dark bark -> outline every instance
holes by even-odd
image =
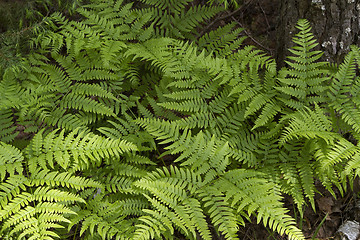
[[[319,43],[319,49],[324,50],[323,60],[339,63],[349,50],[350,45],[355,44],[360,45],[360,0],[282,0],[281,3],[277,31],[277,60],[280,65],[289,53],[287,49],[292,46],[291,39],[296,31],[295,26],[298,19],[305,18],[309,20],[313,28],[313,32]]]

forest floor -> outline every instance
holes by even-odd
[[[286,208],[290,209],[289,214],[295,218],[299,227],[305,235],[306,239],[343,239],[335,233],[346,220],[355,220],[360,221],[360,217],[359,194],[359,187],[355,187],[352,191],[349,187],[347,192],[342,195],[337,189],[334,189],[336,198],[331,195],[322,185],[318,184],[318,191],[315,196],[315,212],[310,203],[304,208],[304,215],[300,217],[295,205],[290,197],[285,197],[284,200]],[[220,21],[220,25],[234,21],[238,22],[238,26],[244,28],[243,34],[247,39],[244,44],[249,45],[253,45],[275,58],[276,52],[276,28],[279,0],[250,0],[245,2],[239,9],[232,12],[229,10],[225,18]],[[286,237],[282,237],[274,233],[260,224],[256,224],[256,219],[253,219],[253,223],[247,225],[240,229],[241,234],[239,239],[248,240],[263,240],[267,239],[286,240]]]

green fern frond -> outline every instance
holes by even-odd
[[[224,112],[223,112],[217,116],[216,117],[217,123],[224,133],[231,135],[239,133],[240,129],[242,129],[244,122],[244,113],[245,111],[241,106],[237,105],[233,105],[230,107],[226,108]]]
[[[289,194],[300,211],[308,201],[315,209],[315,181],[319,181],[334,195],[333,186],[339,187],[341,194],[360,172],[359,150],[356,143],[360,138],[359,130],[360,78],[356,76],[357,66],[360,62],[360,49],[354,46],[339,68],[320,61],[321,51],[315,51],[316,43],[307,20],[299,20],[297,27],[300,31],[294,38],[295,45],[285,67],[278,72],[275,60],[253,46],[242,47],[241,29],[234,29],[234,23],[204,34],[201,25],[221,11],[220,7],[196,5],[192,0],[142,0],[138,1],[92,0],[89,4],[78,8],[78,19],[71,21],[59,13],[45,20],[56,29],[42,32],[32,43],[37,47],[18,66],[7,69],[0,83],[0,220],[1,237],[11,239],[43,239],[66,238],[100,239],[172,239],[177,237],[189,239],[239,239],[239,227],[254,218],[270,229],[295,240],[305,238],[283,206],[281,194]],[[23,151],[14,147],[18,145],[16,134],[23,129],[31,140]]]
[[[153,98],[149,97],[147,97],[147,99],[152,110],[155,116],[155,117],[167,119],[172,120],[178,119],[178,117],[173,112],[161,105],[161,102],[158,102],[160,101],[165,102],[160,99],[161,97],[160,93],[158,101],[155,101]],[[166,105],[166,100],[165,103]]]
[[[265,104],[261,112],[261,113],[254,122],[255,124],[252,129],[256,129],[257,128],[265,125],[271,121],[275,116],[276,115],[281,112],[282,108],[277,104],[272,101],[269,101],[269,102]]]
[[[222,112],[229,107],[235,98],[233,96],[229,96],[230,89],[225,89],[221,91],[219,91],[218,96],[214,97],[214,98],[209,104],[209,110],[214,113],[220,113]]]
[[[256,172],[246,170],[235,170],[229,171],[213,186],[225,192],[227,201],[231,201],[231,206],[235,207],[236,211],[240,213],[245,210],[249,216],[255,212],[253,211],[258,211],[257,216],[258,223],[263,220],[265,226],[267,225],[274,230],[281,234],[286,233],[290,239],[304,239],[303,235],[300,230],[296,228],[294,219],[287,215],[287,210],[282,207],[280,194],[272,189],[274,189],[273,184],[265,182]],[[224,186],[228,186],[225,189]]]
[[[82,190],[86,188],[103,188],[103,187],[100,183],[95,181],[91,179],[87,179],[83,177],[75,176],[72,174],[68,172],[62,172],[62,173],[54,171],[44,170],[40,170],[42,171],[34,172],[29,179],[31,183],[31,184],[39,186],[45,184],[52,187],[59,186],[78,190]]]
[[[279,156],[280,162],[273,162],[271,166],[264,167],[262,170],[264,173],[269,174],[269,177],[281,187],[282,192],[291,196],[297,206],[297,208],[302,215],[303,211],[302,207],[305,203],[305,197],[303,191],[301,179],[299,177],[299,170],[297,167],[296,162],[290,160],[298,158],[299,156],[295,154],[287,153],[280,153]]]
[[[25,177],[21,175],[13,175],[9,177],[6,180],[1,182],[0,187],[1,188],[0,195],[0,204],[1,208],[5,207],[9,202],[11,200],[16,196],[19,195],[22,190],[26,188],[27,185],[29,185],[29,180]]]
[[[208,19],[210,19],[216,15],[220,10],[223,10],[220,8],[211,7],[204,5],[199,5],[197,6],[191,6],[186,12],[182,11],[180,14],[176,14],[174,18],[170,20],[172,20],[172,25],[179,30],[182,34],[186,36],[185,32],[186,33],[190,33],[203,22]],[[175,36],[175,31],[173,33]]]
[[[164,232],[168,229],[165,229],[162,225],[167,223],[170,221],[165,217],[167,216],[159,216],[159,214],[153,213],[154,211],[147,211],[147,213],[151,213],[158,215],[158,219],[161,219],[161,221],[156,219],[155,217],[148,216],[144,216],[139,219],[141,221],[145,223],[143,224],[139,224],[133,237],[134,240],[143,240],[161,238],[161,232]]]
[[[206,49],[209,53],[212,52],[216,56],[224,56],[222,57],[231,56],[239,48],[245,39],[245,37],[239,37],[239,35],[243,29],[240,28],[233,30],[236,24],[232,23],[224,26],[225,27],[220,27],[210,32],[205,34],[197,40],[197,44],[200,49]]]
[[[311,205],[314,211],[315,209],[315,203],[314,199],[316,190],[314,182],[314,172],[313,167],[314,169],[312,162],[308,160],[310,158],[302,158],[297,165],[298,170],[300,177],[301,183],[303,190],[304,194],[307,198],[311,204]]]
[[[182,129],[187,129],[185,128],[193,129],[197,128],[202,129],[210,127],[210,128],[215,127],[214,119],[213,114],[205,112],[199,112],[195,113],[190,116],[183,118],[179,120],[173,121]]]
[[[119,157],[122,153],[137,149],[135,145],[122,140],[116,139],[117,140],[108,139],[92,134],[86,134],[83,132],[73,131],[68,136],[64,136],[65,131],[63,129],[57,137],[56,131],[51,132],[45,138],[42,134],[42,132],[38,133],[33,139],[26,150],[26,154],[29,160],[30,167],[30,171],[34,172],[39,164],[43,169],[54,168],[59,168],[54,164],[58,164],[62,169],[68,169],[71,167],[75,169],[81,168],[82,169],[86,168],[90,165],[97,165],[105,159],[111,157]]]
[[[7,175],[8,174],[11,176],[16,174],[22,174],[23,170],[23,166],[24,158],[21,152],[16,148],[10,145],[0,142],[0,180],[3,181]]]
[[[51,237],[59,238],[60,236],[54,232],[48,230],[52,229],[56,229],[63,228],[63,226],[55,222],[66,222],[70,221],[58,214],[41,214],[36,218],[30,216],[26,219],[22,219],[21,223],[16,223],[16,227],[10,232],[8,236],[14,235],[14,233],[21,232],[19,239],[26,237],[28,239],[54,239]],[[30,215],[23,211],[20,213],[24,215]],[[32,212],[32,209],[27,210]]]
[[[346,167],[345,165],[344,171],[342,174],[344,175],[343,178],[349,176],[351,182],[353,178],[353,176],[360,176],[359,165],[360,161],[359,156],[359,151],[356,151],[355,153],[351,155],[351,158],[349,162],[348,160]]]
[[[226,197],[219,193],[218,189],[214,190],[210,188],[206,188],[207,193],[200,192],[199,197],[203,197],[202,201],[204,202],[204,206],[209,214],[213,224],[218,230],[220,232],[224,235],[226,239],[238,239],[237,233],[239,229],[237,223],[239,216],[236,216],[233,209],[226,204]],[[240,217],[240,222],[242,220]]]
[[[70,222],[61,214],[77,214],[60,203],[55,202],[86,202],[82,199],[74,194],[54,189],[50,189],[47,187],[37,187],[32,193],[24,192],[19,192],[10,199],[8,203],[0,208],[0,219],[4,221],[4,223],[0,231],[10,237],[14,235],[20,234],[20,236],[25,236],[29,235],[33,238],[41,237],[57,236],[57,234],[52,231],[48,231],[46,230],[57,226],[58,227],[63,227],[52,223],[57,222]],[[16,227],[10,231],[10,228],[14,226]],[[32,202],[33,206],[29,206]]]
[[[16,126],[14,126],[14,115],[11,109],[2,109],[4,110],[0,110],[0,141],[5,142],[10,142],[15,139],[15,138],[18,134],[19,133],[15,132],[16,128]]]
[[[114,116],[114,114],[110,108],[94,100],[83,95],[78,94],[74,93],[70,93],[68,94],[62,99],[60,107],[66,109],[71,109],[82,110],[86,112],[88,112],[100,114],[108,116]]]
[[[323,168],[323,171],[327,173],[328,169],[333,167],[341,162],[345,162],[345,160],[350,159],[351,159],[351,161],[355,160],[356,158],[357,157],[353,158],[359,151],[358,147],[345,139],[339,139],[326,154],[326,158],[321,159],[321,168]]]
[[[156,138],[160,140],[166,139],[166,142],[164,140],[163,143],[168,143],[169,142],[178,140],[181,134],[178,126],[167,121],[156,119],[148,119],[144,118],[146,119],[139,119],[135,121],[140,125],[140,126],[145,128],[148,132]],[[183,135],[189,131],[184,130],[186,131],[181,135]]]
[[[323,139],[326,143],[331,143],[339,136],[335,133],[330,131],[333,129],[331,123],[322,110],[316,105],[315,111],[308,109],[303,110],[298,112],[290,121],[289,126],[285,128],[283,135],[280,140],[280,144],[284,144],[286,142],[290,140],[302,137],[309,139],[314,139],[319,138]]]
[[[165,97],[170,98],[175,100],[179,100],[188,99],[188,100],[193,99],[199,99],[201,96],[201,91],[200,93],[199,89],[188,89],[190,90],[186,90],[174,92],[167,94],[164,95]]]
[[[161,38],[157,39],[151,39],[145,42],[140,44],[136,44],[132,46],[126,51],[125,56],[130,56],[134,55],[136,57],[140,58],[140,59],[149,61],[153,64],[151,65],[158,67],[163,70],[166,70],[169,63],[167,62],[170,57],[170,53],[166,50],[172,45],[175,40],[168,38]]]
[[[29,93],[29,91],[22,88],[21,86],[16,79],[18,73],[23,71],[26,65],[27,64],[23,64],[18,67],[7,68],[1,79],[0,84],[0,95],[1,99],[0,106],[0,111],[7,111],[7,109],[13,108],[17,108],[21,107],[24,98],[26,98]]]
[[[329,90],[328,96],[331,101],[329,105],[337,112],[340,113],[341,117],[343,121],[351,126],[356,132],[360,132],[360,126],[358,123],[360,119],[360,113],[356,110],[358,106],[358,102],[355,100],[358,98],[357,93],[357,83],[359,79],[355,78],[356,72],[356,58],[354,52],[350,52],[345,58],[343,63],[339,67],[338,73],[336,72]],[[355,94],[352,97],[351,94]]]
[[[198,100],[187,100],[189,101],[177,102],[173,102],[159,103],[159,105],[171,110],[175,110],[181,112],[204,112],[207,110],[208,106],[204,101]]]
[[[86,123],[86,121],[84,121],[80,118],[81,117],[74,114],[68,113],[67,113],[66,109],[57,108],[52,111],[45,111],[46,115],[45,116],[42,120],[48,124],[52,126],[60,127],[67,130],[72,130],[81,129],[85,131],[87,130]]]
[[[256,166],[259,162],[259,158],[256,151],[259,151],[260,135],[258,134],[253,134],[242,127],[235,135],[230,135],[228,134],[222,137],[223,140],[229,142],[230,150],[230,155],[238,162],[247,164],[251,167]]]
[[[177,228],[186,235],[190,237],[196,237],[196,229],[204,239],[211,239],[210,231],[205,220],[205,216],[198,200],[188,195],[186,189],[191,195],[201,183],[201,179],[196,175],[190,171],[185,169],[180,169],[171,167],[170,169],[158,169],[157,171],[150,174],[146,178],[142,179],[136,183],[136,186],[146,190],[153,195],[157,196],[158,200],[156,200],[147,195],[145,195],[150,202],[152,206],[156,208],[156,211],[149,210],[145,211],[150,215],[139,219],[147,224],[146,225],[140,224],[134,235],[141,237],[150,236],[154,234],[154,230],[158,229],[173,232],[174,230],[173,226]],[[161,218],[165,219],[161,225],[158,225]],[[191,202],[193,205],[190,207]],[[161,233],[157,231],[159,235]]]
[[[311,32],[311,28],[309,22],[303,19],[298,21],[297,28],[301,31],[293,37],[293,42],[298,44],[288,51],[295,55],[288,57],[290,61],[285,61],[289,65],[289,69],[284,69],[279,72],[279,80],[282,86],[275,88],[283,94],[284,94],[295,99],[281,98],[285,105],[298,110],[305,106],[308,106],[314,103],[321,103],[326,102],[325,93],[328,88],[325,83],[329,80],[328,72],[325,68],[326,62],[318,62],[322,54],[321,51],[314,51],[313,49],[318,45]]]
[[[168,9],[170,11],[175,11],[175,13],[180,13],[176,11],[178,11],[184,8],[191,0],[187,0],[175,1],[174,0],[166,1],[147,0],[142,0],[140,1],[150,5],[154,6],[162,10]]]
[[[96,96],[98,97],[111,99],[117,101],[117,100],[113,95],[111,92],[107,91],[104,89],[99,85],[90,84],[82,83],[77,83],[71,86],[71,90],[74,94],[78,94],[90,96]],[[105,75],[103,74],[99,74],[103,77]],[[101,78],[96,78],[99,79]]]
[[[195,30],[200,24],[213,17],[223,9],[219,7],[203,5],[191,6],[189,0],[180,0],[176,1],[172,0],[162,0],[158,1],[150,0],[140,0],[149,6],[148,8],[144,8],[139,10],[142,14],[149,14],[152,16],[152,20],[155,24],[155,30],[156,36],[167,37],[173,37],[182,39],[186,38],[189,39],[193,39],[195,34],[196,34]]]
[[[129,238],[131,232],[134,231],[131,220],[124,220],[121,216],[121,207],[116,203],[110,203],[100,198],[102,197],[96,197],[87,201],[88,203],[85,209],[78,211],[80,216],[75,216],[72,220],[72,224],[69,225],[69,229],[75,224],[82,220],[80,232],[80,236],[84,237],[84,233],[88,233],[88,235],[93,236],[100,235],[102,239],[122,239]]]
[[[244,115],[245,118],[252,114],[256,112],[260,109],[270,100],[269,97],[263,94],[258,94],[260,95],[254,96],[254,97],[249,104]]]

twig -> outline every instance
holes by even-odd
[[[250,0],[245,3],[239,8],[234,11],[231,12],[227,11],[227,13],[229,13],[224,16],[219,16],[216,18],[209,24],[199,33],[198,38],[200,38],[206,32],[217,22],[230,17],[234,21],[242,28],[244,33],[256,44],[262,48],[266,50],[272,55],[272,49],[269,48],[265,46],[254,38],[243,26],[240,21],[239,21],[233,16],[237,13],[241,11],[250,4],[253,0]],[[262,11],[265,16],[266,24],[267,22],[268,27],[270,27],[270,25],[266,17],[266,14],[262,7],[260,5],[260,7]],[[260,0],[256,0],[258,1]]]
[[[236,18],[232,16],[232,20],[236,22],[241,28],[243,28],[244,33],[255,43],[262,48],[266,50],[270,53],[271,56],[272,54],[272,49],[269,48],[265,46],[261,43],[259,42],[253,37],[251,35],[242,25]]]
[[[258,4],[264,16],[266,23],[268,27],[269,30],[271,28],[269,22],[268,21],[268,17],[267,19],[266,13],[262,7],[259,1],[260,0],[256,0],[258,1]]]
[[[204,33],[208,31],[208,29],[212,27],[215,23],[224,19],[231,17],[240,11],[243,10],[243,7],[250,4],[253,0],[249,0],[248,2],[244,3],[241,7],[237,9],[232,12],[227,11],[228,14],[224,16],[219,16],[213,20],[210,24],[206,25],[206,27],[199,33],[199,37],[201,37]]]

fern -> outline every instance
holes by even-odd
[[[4,236],[12,236],[18,234],[19,238],[25,237],[43,239],[51,237],[59,237],[59,235],[48,229],[63,228],[63,223],[70,223],[70,221],[66,216],[76,214],[68,205],[77,202],[85,203],[85,200],[71,190],[83,191],[87,188],[93,188],[103,189],[103,185],[93,180],[73,175],[70,171],[63,171],[68,169],[70,165],[70,159],[75,160],[74,166],[77,167],[76,161],[80,158],[87,163],[84,165],[89,165],[88,161],[100,160],[106,156],[118,156],[125,151],[129,151],[132,147],[131,145],[121,147],[122,143],[75,132],[71,133],[66,138],[63,131],[57,135],[57,131],[52,131],[44,138],[41,132],[37,134],[26,149],[24,156],[16,149],[8,145],[2,144],[3,152],[8,152],[7,157],[2,157],[3,166],[1,173],[1,178],[6,180],[1,183],[1,219],[4,223],[1,230]],[[23,169],[29,170],[28,176],[22,176]],[[56,168],[64,172],[52,170]],[[5,174],[7,171],[10,175]],[[14,225],[16,227],[11,230]]]
[[[275,88],[285,94],[281,99],[287,106],[296,109],[300,109],[304,106],[308,106],[313,103],[321,103],[325,102],[325,98],[324,94],[327,89],[326,82],[328,80],[327,71],[324,67],[326,62],[316,62],[322,55],[320,51],[314,51],[313,49],[318,45],[311,32],[311,28],[309,22],[306,20],[299,20],[297,27],[300,31],[293,39],[294,43],[298,45],[289,50],[294,56],[289,57],[289,61],[285,62],[290,65],[290,69],[285,69],[279,73],[280,75],[279,80],[282,86]]]
[[[32,41],[35,48],[21,63],[5,70],[0,86],[0,222],[1,235],[5,238],[32,239],[74,238],[91,239],[211,239],[216,238],[239,239],[239,229],[252,219],[291,239],[305,239],[283,204],[282,193],[291,196],[301,213],[304,205],[309,204],[315,209],[315,181],[320,181],[332,194],[334,185],[343,193],[359,173],[359,147],[358,105],[359,79],[356,74],[360,58],[360,50],[354,46],[341,65],[330,67],[320,60],[321,52],[313,50],[316,46],[309,23],[301,19],[296,26],[299,30],[286,67],[278,71],[275,61],[261,51],[251,47],[242,47],[241,29],[234,29],[233,23],[203,34],[201,25],[219,13],[222,8],[205,5],[191,5],[191,0],[143,0],[136,2],[95,0],[77,10],[78,20],[69,20],[60,14],[54,14],[45,20],[53,27],[47,31],[41,31]],[[14,147],[21,145],[18,141],[25,133],[29,141],[24,149]]]
[[[239,196],[235,197],[235,202],[228,206],[228,199],[232,197],[233,193],[225,200],[221,196],[225,194],[223,186],[227,185],[226,189],[230,188],[229,184],[235,184],[231,179],[228,184],[224,182],[227,175],[232,176],[230,171],[226,171],[229,161],[229,147],[227,143],[217,143],[215,138],[208,139],[201,132],[192,137],[192,133],[185,129],[182,134],[176,125],[165,122],[142,119],[139,123],[144,126],[148,131],[159,139],[163,140],[162,143],[175,142],[165,148],[172,154],[177,154],[181,153],[175,162],[182,162],[180,166],[190,166],[190,171],[197,175],[203,175],[203,186],[212,186],[208,188],[204,187],[199,188],[199,196],[203,196],[204,206],[211,206],[211,209],[225,209],[220,211],[209,210],[210,219],[213,219],[213,224],[219,228],[219,231],[224,233],[225,237],[230,238],[236,238],[237,226],[233,225],[237,218],[246,215],[250,215],[255,211],[259,211],[258,216],[259,222],[262,218],[261,216],[264,211],[265,226],[267,223],[267,219],[271,219],[270,227],[276,229],[281,233],[288,230],[287,234],[295,239],[300,238],[301,234],[296,228],[288,227],[293,224],[293,220],[289,217],[285,221],[283,218],[285,209],[274,211],[273,215],[265,215],[270,213],[260,208],[275,203],[258,203],[258,205],[247,206],[251,202],[256,202],[259,194],[265,194],[258,199],[268,199],[275,202],[281,199],[275,200],[274,197],[265,197],[273,187],[269,186],[269,190],[254,190],[259,188],[259,183],[253,185],[254,189],[251,190],[251,179],[248,184],[241,181],[243,185],[249,192],[243,193],[237,188],[233,191],[239,193]],[[164,201],[164,205],[175,206],[173,211],[179,212],[176,207],[177,201],[169,203],[170,198],[172,202],[175,197],[165,196],[167,194],[174,194],[178,195],[180,190],[170,189],[157,192],[161,189],[160,183],[155,184],[158,190],[150,190],[151,182],[141,183],[142,187],[148,189],[156,196]],[[152,223],[148,222],[154,228],[167,230],[166,226],[161,227],[158,221],[160,216],[169,216],[169,210],[165,210],[162,206],[160,202],[154,202],[151,204],[160,205],[156,212],[150,212],[158,220]],[[178,226],[179,230],[190,229],[185,223],[191,218],[183,216],[179,219],[174,216],[174,219],[170,218],[169,221]],[[140,232],[151,237],[151,229],[146,228],[148,233],[144,233],[145,229],[142,227]],[[221,215],[225,210],[234,217],[230,218]],[[244,170],[244,177],[246,178],[250,172]],[[209,191],[213,194],[214,200],[210,200]],[[244,207],[237,208],[235,204],[237,203]],[[238,172],[234,176],[242,176]],[[187,191],[194,191],[193,187]],[[164,210],[166,214],[160,215]],[[237,215],[233,210],[237,209]],[[278,202],[279,208],[282,204]],[[160,173],[159,177],[165,173]],[[214,186],[218,186],[215,191]],[[190,233],[185,232],[188,236]],[[161,234],[160,230],[157,234]],[[250,207],[247,210],[246,206]]]
[[[1,135],[0,136],[0,140],[3,142],[10,142],[15,139],[15,137],[19,134],[15,132],[16,128],[17,127],[13,125],[13,113],[10,108],[5,110],[0,110],[0,127],[1,125],[0,131]]]
[[[341,114],[341,119],[347,124],[351,126],[354,131],[359,132],[359,127],[357,123],[359,118],[359,114],[356,110],[357,106],[357,86],[355,77],[356,63],[356,56],[355,52],[350,52],[345,58],[343,63],[340,65],[339,70],[335,75],[331,87],[330,85],[329,98],[331,101],[330,106],[333,110]],[[352,97],[347,97],[351,94]]]
[[[1,162],[0,169],[0,178],[2,182],[8,174],[11,176],[18,174],[22,174],[23,168],[22,163],[23,165],[24,158],[20,151],[14,147],[10,145],[8,145],[2,142],[0,142],[0,150],[1,148],[0,155]]]
[[[162,0],[158,1],[152,0],[139,0],[149,6],[138,10],[143,14],[150,14],[152,22],[155,24],[155,30],[156,36],[169,37],[173,37],[183,39],[193,39],[196,33],[196,29],[200,24],[213,17],[223,9],[215,6],[202,5],[192,6],[190,4],[191,0],[181,0],[177,1],[173,0]]]
[[[320,138],[329,143],[333,142],[336,138],[337,134],[331,132],[331,123],[324,114],[324,112],[316,105],[315,111],[298,111],[299,116],[294,117],[292,121],[290,120],[289,126],[285,128],[284,134],[280,140],[280,144],[290,140],[296,138],[304,137],[308,139],[316,138]]]
[[[55,135],[56,131],[50,132],[44,139],[41,134],[37,134],[34,138],[32,143],[27,148],[27,153],[31,160],[29,161],[30,171],[34,171],[38,165],[42,166],[45,169],[50,168],[54,168],[55,164],[66,170],[71,166],[74,170],[87,168],[90,165],[100,165],[100,162],[96,160],[109,158],[112,156],[118,156],[124,152],[132,150],[136,150],[136,146],[125,141],[105,139],[96,135],[80,133],[76,131],[73,132],[66,137],[64,137],[64,130],[57,136]],[[54,156],[56,156],[56,162],[53,162]],[[60,151],[64,149],[69,149],[69,151]]]
[[[239,48],[245,39],[245,37],[239,37],[239,35],[243,29],[240,28],[236,29],[232,29],[235,27],[235,23],[233,23],[223,26],[225,27],[220,27],[215,30],[203,35],[197,40],[197,44],[200,49],[205,49],[209,52],[213,53],[215,57],[216,56],[232,56]]]

